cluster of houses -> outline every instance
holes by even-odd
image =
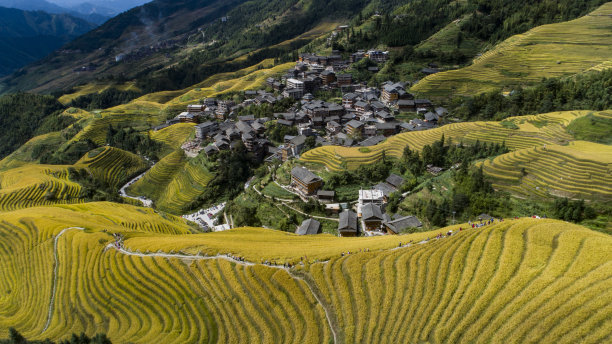
[[[441,119],[449,113],[443,107],[435,107],[428,99],[417,99],[406,90],[407,84],[400,82],[385,82],[378,89],[354,82],[352,75],[344,72],[351,64],[365,58],[382,63],[389,57],[387,52],[375,50],[353,52],[348,60],[343,60],[341,55],[334,50],[330,56],[321,56],[314,54],[301,54],[295,67],[278,79],[268,78],[266,84],[275,91],[244,91],[245,100],[237,105],[232,100],[204,99],[198,104],[188,105],[186,111],[155,129],[160,129],[176,123],[197,123],[196,130],[197,139],[207,144],[204,150],[207,155],[215,154],[221,150],[230,149],[240,140],[247,148],[261,158],[287,160],[300,155],[307,137],[314,136],[316,146],[332,145],[365,147],[375,145],[400,132],[426,130],[436,127]],[[284,98],[292,98],[300,103],[285,113],[276,113],[270,118],[255,118],[251,116],[235,116],[236,110],[252,105],[275,104]],[[280,145],[275,147],[265,135],[266,126],[269,121],[275,121],[276,125],[296,128],[298,135],[285,137]],[[316,90],[340,89],[342,93],[341,105],[314,98]],[[423,117],[405,121],[397,120],[395,115],[402,112],[417,112]]]
[[[385,213],[385,207],[392,193],[399,192],[405,181],[401,176],[392,174],[382,183],[376,185],[370,189],[364,190],[359,190],[359,196],[356,206],[356,212],[344,205],[344,211],[342,205],[332,203],[335,195],[333,191],[319,190],[323,185],[322,179],[312,172],[302,166],[295,166],[291,171],[291,185],[294,190],[304,197],[314,197],[323,203],[327,203],[326,208],[339,215],[338,231],[340,235],[349,237],[365,235],[397,234],[409,228],[422,228],[422,224],[415,216],[402,216],[398,214],[391,216]],[[321,223],[314,219],[307,219],[297,228],[296,233],[301,235],[312,234],[317,234],[321,232]]]

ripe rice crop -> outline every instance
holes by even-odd
[[[153,210],[109,203],[32,208],[4,213],[0,231],[0,271],[0,337],[6,337],[11,325],[30,338],[65,339],[72,332],[107,333],[114,342],[146,343],[151,342],[178,343],[214,342],[235,343],[252,341],[268,343],[289,342],[311,343],[330,342],[416,342],[447,343],[521,342],[601,343],[612,335],[607,321],[612,315],[608,302],[612,285],[611,237],[560,221],[531,219],[509,220],[480,228],[458,231],[459,225],[427,233],[365,238],[341,238],[329,235],[301,236],[272,230],[248,228],[209,234],[188,234],[192,230],[179,218],[159,215]],[[123,233],[125,252],[106,247],[114,240],[110,233]],[[259,264],[260,260],[297,263],[293,270]],[[416,243],[452,228],[454,236],[421,244]],[[214,255],[223,252],[246,258],[246,263]],[[413,241],[413,245],[397,249],[397,242]],[[86,230],[70,229],[66,226],[81,226]]]
[[[573,138],[565,132],[564,127],[573,119],[588,115],[590,111],[572,111],[570,112],[559,112],[534,116],[511,117],[507,120],[518,125],[519,129],[509,129],[503,126],[498,122],[469,122],[448,124],[431,130],[407,132],[396,135],[377,145],[369,147],[369,152],[362,152],[356,147],[323,146],[305,152],[301,157],[302,162],[321,164],[334,172],[344,168],[355,169],[364,164],[371,164],[381,159],[383,152],[388,157],[400,158],[406,146],[419,152],[425,145],[429,145],[441,139],[442,135],[456,143],[472,144],[478,141],[485,143],[505,143],[509,149],[514,150],[552,144],[566,143]]]
[[[598,70],[609,67],[612,54],[612,45],[609,34],[609,27],[612,23],[612,3],[606,3],[590,14],[572,21],[540,26],[518,35],[512,36],[489,51],[476,58],[472,65],[460,69],[437,73],[426,77],[413,87],[412,91],[432,96],[447,96],[451,94],[472,95],[497,89],[504,85],[528,85],[539,81],[544,77],[549,78],[581,73],[592,68]]]
[[[499,156],[494,159],[486,160],[479,164],[487,176],[491,178],[494,188],[510,191],[525,196],[547,197],[551,194],[555,196],[609,201],[612,197],[612,146],[582,141],[573,141],[568,146],[550,145],[520,150]]]

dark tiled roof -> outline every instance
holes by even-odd
[[[357,215],[354,211],[346,210],[341,213],[340,214],[338,230],[342,232],[355,232],[358,230],[357,225]]]
[[[300,180],[305,183],[309,183],[320,179],[319,177],[305,168],[298,166],[297,166],[292,169],[291,174],[296,178]]]
[[[320,197],[324,197],[333,198],[335,196],[335,192],[334,191],[320,190],[317,192],[317,196]]]
[[[380,135],[378,136],[374,136],[367,139],[359,143],[359,146],[366,147],[373,146],[382,142],[386,139],[384,136]]]
[[[373,187],[374,189],[382,191],[384,196],[389,197],[392,193],[396,192],[396,190],[388,184],[386,183],[379,183]]]
[[[422,223],[414,216],[407,216],[385,223],[386,226],[394,232],[398,233],[403,230],[409,228],[414,228],[421,227]]]
[[[399,188],[404,182],[404,178],[395,174],[391,174],[386,180],[386,182],[396,188]]]
[[[368,203],[362,207],[362,216],[363,220],[383,220],[383,217],[381,209],[379,206],[371,203]]]
[[[321,225],[319,221],[312,219],[307,219],[298,227],[295,233],[299,235],[311,235],[320,233],[321,229]]]
[[[363,126],[364,124],[362,122],[355,120],[350,120],[346,125],[351,127],[354,128],[359,128]]]

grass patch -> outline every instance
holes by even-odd
[[[605,144],[612,144],[612,114],[608,114],[608,116],[588,114],[589,115],[576,119],[569,124],[566,130],[576,139]]]
[[[276,184],[277,183],[272,182],[268,184],[267,184],[262,191],[263,194],[272,197],[283,199],[295,199],[297,196],[287,191]]]

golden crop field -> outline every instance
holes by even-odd
[[[77,183],[69,180],[67,166],[55,165],[47,165],[29,164],[23,166],[0,172],[0,211],[4,211],[17,209],[41,205],[47,205],[59,203],[68,203],[83,202],[80,198],[82,187]]]
[[[191,123],[180,123],[165,128],[158,131],[151,131],[150,134],[151,138],[157,141],[164,143],[167,147],[172,149],[176,149],[180,148],[183,143],[187,140],[195,135],[194,128],[195,124]]]
[[[260,89],[265,86],[266,78],[281,75],[296,64],[292,62],[286,63],[274,66],[274,59],[267,59],[256,65],[234,72],[217,74],[207,79],[200,83],[182,91],[180,95],[166,103],[169,105],[181,105],[185,106],[193,103],[203,98],[215,97],[228,92]]]
[[[127,182],[129,178],[147,169],[148,165],[146,161],[138,155],[113,147],[103,147],[95,150],[87,154],[75,164],[75,167],[80,167],[88,169],[95,178],[104,181],[110,185],[118,187]]]
[[[117,187],[128,181],[133,176],[144,170],[149,166],[144,160],[135,154],[111,147],[103,147],[88,153],[74,165],[45,165],[29,163],[18,164],[18,167],[8,168],[0,172],[0,211],[4,211],[44,205],[80,203],[84,201],[82,194],[82,186],[69,178],[69,168],[74,168],[78,170],[86,170],[96,179]]]
[[[74,92],[69,94],[65,94],[58,99],[61,103],[65,105],[69,103],[79,97],[95,93],[100,93],[111,88],[114,88],[121,91],[139,91],[139,90],[132,81],[121,85],[111,84],[92,83],[85,85],[76,87]]]
[[[348,343],[522,343],[528,342],[551,343],[603,343],[610,339],[612,332],[610,325],[611,309],[608,302],[612,283],[612,257],[608,254],[612,241],[609,236],[588,231],[581,227],[557,221],[533,220],[505,221],[496,225],[462,232],[448,239],[438,240],[429,244],[392,251],[364,253],[334,258],[327,262],[308,266],[308,277],[324,297],[324,304],[332,310],[341,338]]]
[[[568,146],[551,145],[520,150],[505,154],[478,164],[492,181],[495,188],[513,192],[523,196],[529,196],[548,197],[552,195],[561,197],[580,198],[607,201],[612,201],[612,146],[582,141],[573,141]]]
[[[187,205],[203,193],[206,187],[214,175],[206,169],[206,167],[191,161],[186,158],[183,151],[179,149],[168,155],[162,159],[138,181],[128,188],[128,193],[133,194],[146,196],[154,201],[157,209],[159,209],[177,214],[182,212]]]
[[[406,146],[420,151],[423,147],[441,139],[442,135],[456,143],[462,142],[468,145],[477,141],[491,143],[505,143],[508,148],[513,150],[541,146],[547,144],[564,144],[573,138],[563,129],[573,120],[593,112],[589,111],[567,111],[531,116],[512,117],[506,120],[515,123],[520,129],[510,129],[505,127],[499,122],[469,122],[449,124],[441,127],[429,130],[402,133],[389,138],[384,142],[369,148],[369,152],[361,152],[358,147],[323,146],[308,151],[300,157],[303,162],[321,164],[331,170],[340,170],[344,168],[355,169],[361,165],[373,163],[379,160],[384,152],[389,157],[401,157]]]
[[[154,210],[110,203],[90,203],[78,205],[31,208],[2,214],[0,252],[0,337],[5,337],[11,325],[29,338],[66,339],[72,332],[105,333],[115,342],[201,343],[286,342],[304,343],[405,342],[452,343],[483,342],[522,342],[601,343],[610,338],[612,310],[607,303],[612,285],[612,238],[562,221],[528,219],[508,220],[478,229],[457,231],[459,225],[428,233],[366,238],[341,238],[328,235],[302,236],[272,230],[249,228],[206,234],[188,234],[192,230],[179,218],[158,214]],[[449,238],[416,244],[424,239],[452,229],[457,233]],[[122,252],[114,248],[111,233],[121,233],[126,237]],[[299,263],[305,255],[304,263],[289,269],[259,263],[264,260],[280,263]],[[244,262],[215,254],[227,254],[247,258]],[[398,241],[415,243],[396,250]]]
[[[609,66],[612,54],[612,33],[608,30],[612,22],[612,1],[602,6],[588,15],[571,21],[537,27],[525,33],[511,37],[476,59],[472,65],[461,69],[438,73],[425,78],[413,87],[412,91],[432,96],[447,96],[451,94],[472,95],[491,90],[507,85],[527,85],[539,81],[544,77],[555,77],[577,74],[590,69],[600,70]]]

